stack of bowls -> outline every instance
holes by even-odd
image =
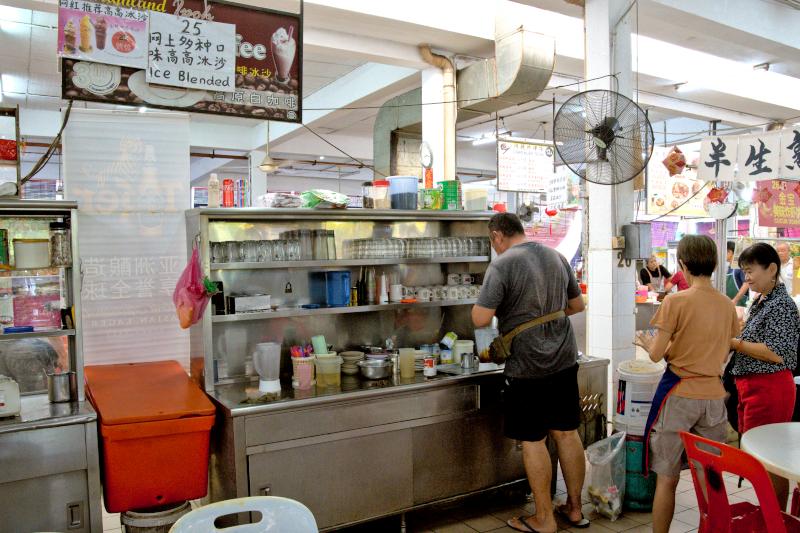
[[[341,368],[342,373],[349,375],[355,375],[359,373],[359,368],[357,365],[358,361],[364,360],[364,353],[359,351],[345,351],[340,353],[341,358],[344,360]]]

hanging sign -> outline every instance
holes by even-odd
[[[771,181],[759,181],[753,197],[758,206],[758,222],[761,227],[800,228],[800,183],[792,181],[773,180]]]
[[[781,169],[782,177],[787,178],[800,178],[800,130],[796,129],[782,130],[781,143]]]
[[[531,192],[546,191],[554,172],[553,166],[554,148],[551,144],[536,143],[522,138],[497,138],[497,156],[498,164],[497,189],[502,191],[523,192]]]
[[[655,147],[648,166],[647,189],[647,214],[652,215],[664,215],[668,213],[675,216],[681,216],[704,217],[708,216],[703,206],[706,191],[701,191],[705,182],[697,178],[697,171],[687,168],[680,174],[670,176],[666,167],[662,164],[662,160],[669,154],[672,148],[664,147]]]
[[[79,0],[60,0],[58,15],[58,53],[61,57],[72,58],[105,64],[141,68],[145,68],[147,64],[147,41],[149,12],[104,4]]]
[[[737,162],[739,142],[738,136],[714,136],[702,140],[701,144],[700,157],[697,172],[698,179],[705,181],[733,181]]]
[[[780,176],[781,131],[750,135],[743,135],[739,137],[738,161],[738,168],[737,181],[756,181],[776,179]]]
[[[234,25],[216,22],[211,22],[153,12],[150,18],[148,65],[146,79],[147,83],[199,89],[210,89],[223,92],[231,92],[235,90],[235,49],[236,31]]]
[[[144,45],[144,63],[137,68],[115,66],[99,63],[90,64],[80,59],[62,58],[62,97],[69,100],[80,100],[216,114],[298,123],[302,122],[301,106],[302,84],[302,20],[300,15],[208,0],[143,1],[137,4],[138,0],[106,0],[110,3],[128,3],[147,6],[152,17],[170,17],[176,22],[186,17],[192,22],[187,31],[194,32],[194,21],[223,23],[236,27],[229,57],[233,63],[233,79],[227,87],[213,83],[222,76],[217,70],[212,74],[194,74],[195,79],[212,77],[212,85],[201,83],[177,86],[164,83],[164,79],[155,80],[147,67],[149,38],[136,39]],[[176,63],[170,63],[167,47],[161,46],[162,59],[157,62],[161,69],[176,69]],[[199,51],[192,49],[191,53],[197,63]],[[217,61],[208,58],[213,70]],[[162,30],[162,43],[169,43]],[[226,71],[224,80],[230,80],[230,71]],[[183,52],[176,53],[178,59],[185,57]]]
[[[569,199],[568,188],[571,172],[565,164],[557,172],[550,175],[548,181],[546,193],[546,204],[548,208],[561,208],[565,206]]]

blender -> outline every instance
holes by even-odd
[[[259,391],[266,393],[273,393],[281,391],[281,386],[279,378],[281,350],[281,345],[274,342],[258,343],[252,357],[255,369],[259,376]]]

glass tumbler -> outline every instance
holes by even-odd
[[[272,261],[286,261],[285,242],[287,241],[281,240],[276,240],[272,242]]]
[[[211,258],[212,263],[223,263],[227,262],[226,252],[226,248],[223,242],[211,242]]]
[[[267,240],[260,240],[259,243],[259,247],[258,260],[261,262],[265,262],[272,261],[272,245],[271,241]]]
[[[240,262],[241,260],[240,243],[236,241],[227,241],[224,243],[227,250],[227,262]]]
[[[299,261],[301,254],[301,242],[297,239],[294,239],[286,241],[286,256],[287,260],[292,261]]]

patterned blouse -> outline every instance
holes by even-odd
[[[730,373],[736,376],[744,376],[752,374],[768,374],[786,370],[794,370],[797,364],[798,341],[800,337],[800,317],[796,304],[789,295],[784,284],[780,282],[772,292],[763,299],[754,303],[751,307],[749,316],[741,336],[744,341],[764,344],[774,353],[783,358],[784,364],[775,364],[759,360],[739,352],[734,353],[734,365]]]

